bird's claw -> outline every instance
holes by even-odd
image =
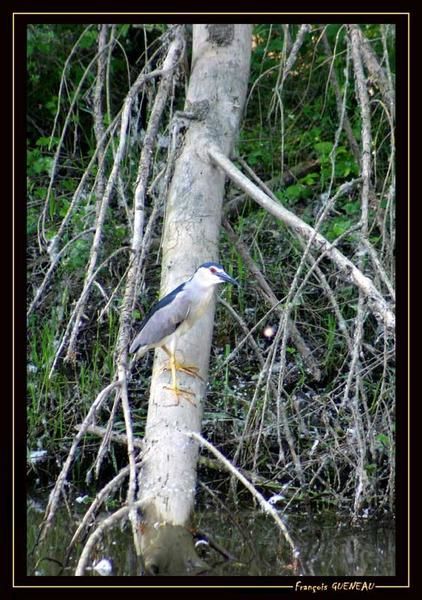
[[[191,365],[184,365],[183,363],[175,362],[175,370],[183,372],[193,377],[197,377],[199,379],[203,382],[205,382],[205,381],[199,373],[199,368],[195,366]],[[167,371],[171,370],[171,366],[164,366],[162,370]]]
[[[199,373],[199,368],[195,366],[191,365],[185,365],[181,363],[176,363],[175,368],[176,366],[176,369],[194,377],[196,377],[200,379],[200,380],[204,382],[205,381]]]
[[[196,403],[188,396],[195,396],[195,394],[187,390],[180,388],[177,386],[163,386],[163,389],[166,389],[171,391],[175,393],[177,399],[176,403],[167,405],[168,406],[177,406],[180,404],[180,400],[179,396],[185,396],[188,401],[195,407],[197,406]]]

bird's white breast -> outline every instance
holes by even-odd
[[[191,305],[188,317],[185,322],[186,324],[186,330],[190,328],[198,319],[202,317],[207,310],[213,297],[215,286],[208,286],[204,288],[200,286],[192,286],[189,292],[191,296]]]

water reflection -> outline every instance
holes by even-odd
[[[301,552],[302,575],[331,576],[391,576],[395,574],[395,533],[392,523],[365,523],[359,527],[351,527],[349,522],[336,519],[332,513],[321,515],[312,519],[292,517],[288,520],[289,530]],[[240,512],[229,517],[208,510],[197,514],[197,552],[213,569],[205,575],[230,576],[278,576],[293,575],[284,541],[279,535],[271,519],[258,512]],[[59,512],[42,548],[32,552],[43,513],[43,504],[31,500],[28,505],[28,575],[48,576],[73,575],[82,546],[76,546],[70,557],[67,565],[63,564],[68,544],[80,518],[81,508],[72,515],[63,510]],[[128,576],[139,575],[136,557],[134,553],[130,527],[110,531],[97,546],[91,558],[90,567],[86,574],[99,577],[106,574]],[[108,561],[111,570],[103,571],[97,566],[105,563],[100,561]]]

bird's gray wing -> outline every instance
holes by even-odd
[[[146,322],[132,343],[129,351],[132,353],[142,346],[158,345],[160,341],[173,333],[177,328],[188,316],[190,309],[191,303],[185,291],[181,290],[170,302],[161,307],[157,308]]]

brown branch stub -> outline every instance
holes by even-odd
[[[227,46],[231,44],[234,38],[234,24],[208,24],[207,28],[209,36],[208,38],[209,42],[218,46]]]

